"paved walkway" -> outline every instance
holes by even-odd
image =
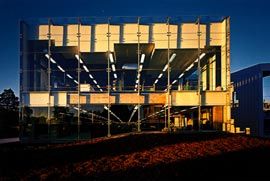
[[[19,137],[14,137],[16,138],[10,138],[0,139],[0,144],[4,144],[8,143],[19,142]]]

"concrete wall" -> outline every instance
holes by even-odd
[[[207,44],[211,46],[221,46],[225,47],[226,41],[226,19],[221,22],[213,23],[209,24],[210,28],[209,34],[207,37],[207,24],[202,24],[199,26],[195,23],[172,24],[168,25],[165,23],[156,23],[149,25],[139,25],[140,33],[140,43],[155,43],[155,48],[168,48],[168,30],[170,37],[170,48],[198,48],[198,31],[200,28],[200,48],[204,48]],[[78,46],[78,31],[80,35],[80,46],[81,52],[90,52],[93,45],[93,52],[106,52],[108,49],[108,32],[110,36],[110,51],[114,51],[114,43],[137,43],[138,37],[137,38],[138,24],[131,23],[120,25],[97,24],[93,25],[80,25],[75,24],[61,25],[51,25],[51,39],[56,41],[55,46],[61,46],[65,45],[70,46]],[[39,25],[39,39],[44,40],[48,39],[49,25]],[[67,26],[67,32],[65,32],[65,26]]]

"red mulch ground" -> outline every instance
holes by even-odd
[[[262,139],[240,135],[236,135],[217,133],[205,133],[169,134],[161,133],[159,134],[138,134],[110,139],[74,143],[42,145],[28,145],[16,144],[0,145],[0,180],[9,180],[13,179],[30,180],[57,180],[61,179],[78,180],[164,180],[168,178],[175,180],[183,178],[202,178],[206,179],[221,178],[270,177],[268,166],[270,162],[270,139]]]

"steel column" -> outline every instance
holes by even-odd
[[[51,77],[50,79],[51,71],[50,61],[51,57],[51,49],[50,51],[51,47],[51,21],[52,20],[48,19],[48,35],[47,33],[48,41],[48,57],[49,55],[48,64],[48,111],[47,115],[48,129],[48,136],[50,140],[51,138],[51,113],[50,115],[51,109],[50,110],[51,103],[50,99],[51,91]]]
[[[81,58],[80,51],[80,35],[81,37],[80,30],[80,25],[81,27],[80,19],[78,19],[78,27],[77,31],[78,30],[77,34],[78,42],[78,49],[77,53],[79,57],[79,59],[77,65],[78,65],[77,69],[78,85],[78,91],[77,89],[78,93],[77,91],[78,97],[78,112],[77,127],[77,140],[81,139],[80,138],[80,108],[81,110],[80,106],[81,108],[80,101],[80,71],[81,73],[80,66],[80,56]]]
[[[107,125],[107,137],[110,137],[111,136],[110,123],[111,125],[110,114],[110,105],[111,107],[110,100],[110,86],[111,88],[110,83],[110,61],[109,57],[111,52],[110,51],[110,34],[111,36],[110,31],[110,18],[108,18],[108,24],[107,41],[108,50],[107,53],[107,86],[108,102],[108,108],[107,112],[108,110],[107,116],[108,120]]]
[[[198,73],[198,89],[197,87],[198,93],[198,129],[200,132],[200,128],[201,114],[201,73],[200,56],[201,52],[200,45],[200,38],[201,34],[200,29],[200,18],[199,16],[197,21],[198,29],[197,33],[198,45],[198,65],[197,69]]]
[[[140,29],[140,17],[138,17],[137,28],[138,26],[137,39],[138,37],[137,52],[137,64],[138,64],[137,68],[138,84],[138,98],[139,100],[140,98],[140,90],[141,86],[140,83],[140,68],[139,70],[140,64],[140,57],[141,53],[140,46],[140,38],[141,34]],[[139,132],[141,131],[140,124],[141,124],[140,121],[140,103],[139,103],[140,101],[138,100],[138,106],[137,104],[138,111],[137,109],[138,113],[137,111],[138,116],[137,127],[137,131]]]
[[[169,59],[170,61],[170,38],[171,34],[170,29],[170,25],[169,21],[170,19],[168,16],[167,23],[168,28],[167,35],[168,39],[167,60],[168,67],[167,72],[167,100],[168,112],[167,110],[168,114],[167,118],[168,120],[168,131],[171,131],[171,127],[170,123],[171,125],[170,114],[171,102],[170,97],[171,99],[170,88],[170,71],[171,69]]]

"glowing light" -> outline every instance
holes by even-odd
[[[56,64],[56,61],[51,57],[47,54],[45,55],[48,60],[49,58],[51,62],[55,64]]]
[[[191,64],[186,70],[187,71],[189,71],[194,65],[195,64]]]
[[[58,67],[60,71],[65,72],[65,71],[60,65],[56,66]]]
[[[161,73],[159,73],[161,74],[157,77],[160,78],[164,75]]]
[[[76,54],[75,56],[78,61],[82,64],[83,64],[83,62],[81,58],[80,59],[79,55]]]
[[[112,53],[110,53],[109,56],[110,62],[113,63],[114,63],[114,61]]]
[[[184,76],[184,73],[180,74],[178,78],[180,78]]]
[[[89,76],[92,80],[93,78],[93,77],[90,73]]]
[[[97,88],[100,88],[99,84],[98,86],[97,84]]]
[[[158,81],[158,80],[157,78],[154,83],[155,85]]]
[[[169,61],[170,63],[175,59],[176,55],[175,53],[170,57]]]
[[[113,73],[115,74],[113,74],[115,79],[117,79],[117,74]]]
[[[71,75],[67,74],[67,78],[68,77],[71,79],[73,79]]]
[[[205,53],[202,53],[199,57],[201,60],[205,55]],[[198,58],[194,61],[197,62],[198,62]]]
[[[176,80],[175,80],[171,83],[174,84],[178,81]]]
[[[167,63],[163,69],[163,72],[167,70],[168,66],[168,65]]]
[[[112,64],[112,69],[114,73],[116,71],[115,66],[116,65]]]
[[[140,65],[139,67],[139,71],[142,71],[143,65]]]
[[[142,54],[141,57],[140,63],[143,64],[144,63],[145,55],[146,54]]]
[[[92,81],[96,84],[97,84],[97,81],[95,80]]]
[[[84,70],[87,72],[89,72],[88,68],[84,65],[83,66]]]
[[[75,83],[78,84],[78,81],[74,80]]]

